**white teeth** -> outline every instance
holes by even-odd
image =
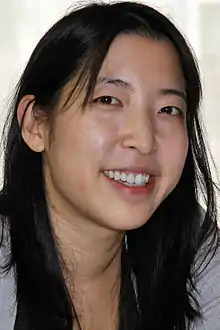
[[[121,174],[121,181],[123,181],[123,182],[127,181],[127,176],[123,171]]]
[[[140,174],[132,173],[126,174],[125,172],[113,171],[104,171],[104,174],[111,179],[115,180],[116,181],[120,181],[126,185],[133,186],[143,186],[149,182],[150,176],[149,174],[145,174],[139,173]]]
[[[121,172],[115,171],[114,175],[114,179],[115,181],[119,181],[121,176],[120,173]]]
[[[136,186],[137,185],[141,185],[142,183],[142,174],[138,174],[137,176],[136,174],[135,181]]]
[[[150,175],[146,175],[145,178],[145,182],[148,183],[150,178]]]
[[[114,172],[113,171],[109,171],[109,178],[113,179],[114,177]]]
[[[133,184],[135,180],[135,178],[134,174],[130,173],[129,173],[127,177],[127,180],[126,180],[129,184]]]

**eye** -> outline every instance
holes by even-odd
[[[95,103],[100,103],[104,105],[120,105],[121,103],[117,98],[112,96],[106,95],[102,96],[101,96],[97,98],[94,100],[92,101]]]
[[[161,113],[174,116],[177,115],[183,115],[183,111],[179,108],[175,106],[166,106],[159,110],[159,113]]]

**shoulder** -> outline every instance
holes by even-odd
[[[13,330],[16,314],[16,303],[15,284],[14,273],[12,268],[10,271],[6,272],[0,271],[0,321],[1,319],[0,326],[0,330],[6,329],[9,330]],[[0,245],[0,269],[3,267],[6,261],[7,256],[8,252],[8,245],[2,245],[4,244]]]
[[[220,245],[218,247],[205,268],[201,272],[198,277],[196,284],[197,296],[197,300],[199,304],[202,315],[202,319],[195,323],[191,329],[194,330],[220,330]]]

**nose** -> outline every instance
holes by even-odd
[[[152,152],[155,148],[155,136],[156,132],[154,120],[150,116],[146,115],[141,115],[137,113],[134,115],[127,117],[124,123],[124,132],[122,140],[122,144],[124,148],[134,148],[142,154],[148,154]]]

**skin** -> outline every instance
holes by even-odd
[[[112,329],[117,316],[117,301],[120,285],[120,250],[124,232],[141,226],[147,221],[159,205],[175,187],[179,180],[185,163],[188,147],[187,133],[185,119],[186,103],[181,94],[185,94],[185,84],[177,53],[171,43],[165,40],[157,41],[135,35],[121,35],[115,39],[101,68],[93,97],[83,114],[80,108],[82,99],[78,99],[67,111],[60,111],[54,120],[53,140],[49,144],[49,129],[45,123],[37,121],[32,115],[32,104],[26,114],[22,130],[24,140],[35,152],[43,152],[46,188],[54,231],[59,240],[60,248],[71,275],[74,267],[74,289],[70,284],[70,291],[74,292],[73,298],[77,311],[83,311],[82,322],[83,329]],[[132,194],[127,190],[117,189],[103,174],[104,170],[125,168],[129,171],[134,168],[150,174],[155,178],[147,194]],[[20,121],[26,104],[33,96],[28,95],[22,100],[18,109],[18,118]],[[110,82],[103,77],[122,80],[127,83]],[[65,99],[64,95],[69,90],[67,85],[60,102],[60,109]],[[102,103],[101,96],[113,96],[107,99],[109,104]],[[174,89],[178,92],[169,92]]]

